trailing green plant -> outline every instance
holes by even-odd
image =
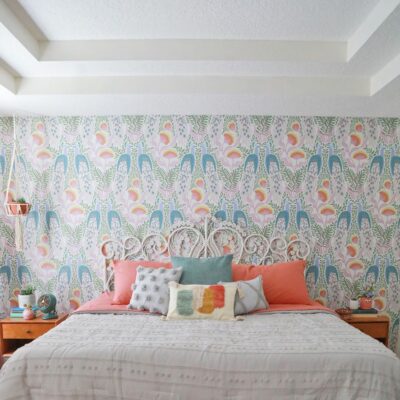
[[[21,289],[20,294],[23,295],[32,295],[36,289],[33,285],[27,285]]]

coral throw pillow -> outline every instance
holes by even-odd
[[[167,320],[174,319],[204,319],[231,320],[235,320],[234,311],[235,297],[237,289],[237,284],[232,283],[226,284],[204,285],[182,285],[175,282],[169,282],[170,293]]]
[[[132,287],[136,279],[137,269],[140,266],[154,268],[172,268],[171,263],[158,262],[154,261],[146,261],[140,260],[136,261],[128,260],[113,260],[114,280],[114,296],[111,304],[116,305],[125,305],[129,304],[133,292]]]
[[[260,275],[262,276],[264,294],[269,304],[312,304],[312,300],[309,297],[304,275],[304,271],[306,263],[304,260],[297,260],[295,261],[285,262],[268,265],[264,265],[258,266],[246,264],[232,264],[233,281],[240,281],[253,279]]]

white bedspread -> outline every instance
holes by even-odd
[[[89,314],[73,315],[66,321],[32,343],[18,350],[2,369],[0,377],[0,400],[32,399],[71,400],[111,399],[149,400],[180,399],[201,400],[221,399],[240,400],[266,399],[279,400],[283,399],[310,400],[346,399],[391,400],[400,399],[400,361],[393,353],[378,342],[363,334],[333,315],[320,313],[316,314],[280,314],[248,316],[243,322],[205,320],[183,321],[162,321],[158,316],[140,315],[97,315]]]

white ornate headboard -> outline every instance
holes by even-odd
[[[155,232],[149,234],[141,240],[136,237],[127,237],[122,242],[114,239],[109,239],[101,244],[101,252],[105,259],[104,278],[105,290],[111,290],[113,275],[111,260],[141,260],[168,261],[171,256],[204,257],[217,256],[232,253],[234,263],[268,264],[279,261],[285,261],[297,259],[306,259],[310,252],[310,248],[307,243],[299,239],[288,241],[284,238],[276,237],[269,239],[259,234],[248,234],[245,228],[227,221],[222,221],[214,217],[210,217],[205,219],[203,224],[196,225],[188,222],[181,222],[172,226],[167,236]]]

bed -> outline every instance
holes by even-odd
[[[111,306],[110,293],[105,292],[98,298],[83,306],[62,324],[28,345],[18,350],[2,368],[0,378],[0,400],[35,399],[177,399],[206,400],[217,399],[245,400],[267,399],[366,399],[371,400],[400,399],[400,362],[396,355],[380,343],[360,332],[344,322],[333,312],[317,303],[309,305],[272,305],[267,311],[246,316],[243,321],[187,320],[164,321],[160,316],[126,310],[125,306]],[[204,243],[209,244],[208,248],[241,244],[235,254],[239,257],[263,260],[282,254],[297,256],[306,254],[308,249],[297,242],[281,246],[259,247],[268,242],[253,235],[253,240],[239,239],[240,231],[230,225],[229,230],[220,230],[221,238],[213,228],[207,237],[203,230],[201,239],[194,230],[183,241],[173,234],[165,244],[161,236],[147,237],[140,244],[135,240],[125,241],[122,251],[114,241],[102,246],[107,259],[113,256],[137,255],[147,244],[146,255],[153,253],[165,254],[166,245],[170,253],[183,248],[190,252],[204,252]],[[106,277],[107,286],[112,285],[112,278]],[[113,275],[108,267],[105,274]],[[215,238],[211,246],[210,236]]]

